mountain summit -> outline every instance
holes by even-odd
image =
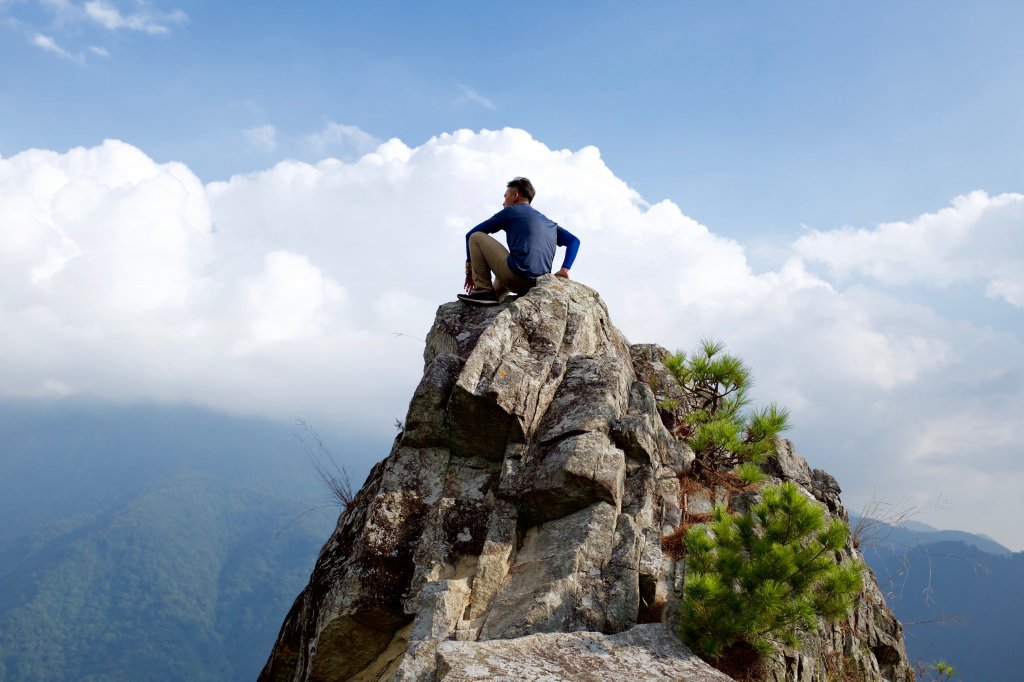
[[[744,509],[757,494],[723,485],[701,488],[686,476],[695,455],[671,430],[673,416],[659,408],[678,386],[662,363],[666,350],[654,345],[631,345],[611,323],[606,306],[596,292],[578,283],[546,276],[527,294],[495,308],[478,308],[455,302],[441,305],[426,341],[424,374],[412,398],[405,424],[389,455],[374,467],[322,550],[309,583],[289,612],[260,679],[266,681],[389,680],[730,680],[698,658],[675,637],[683,579],[679,532],[718,503]],[[912,680],[901,630],[865,566],[864,588],[850,617],[835,625],[823,625],[797,650],[779,649],[752,675],[763,680],[861,679]],[[810,467],[781,438],[765,471],[774,478],[795,482],[833,515],[846,519],[834,478]],[[848,542],[843,561],[858,560],[858,551]]]

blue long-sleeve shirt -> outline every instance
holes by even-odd
[[[469,236],[475,232],[493,233],[504,230],[510,253],[507,262],[513,271],[528,278],[534,278],[551,272],[556,248],[560,246],[567,248],[562,266],[565,270],[571,268],[580,245],[580,240],[569,232],[552,221],[527,203],[518,203],[506,207],[468,232],[466,236],[466,254],[469,261]]]

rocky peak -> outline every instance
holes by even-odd
[[[661,415],[657,404],[678,389],[661,363],[666,351],[653,345],[631,346],[611,322],[598,293],[580,284],[546,276],[526,296],[490,309],[450,303],[441,306],[426,341],[424,374],[390,454],[376,465],[323,548],[308,585],[292,606],[260,680],[387,680],[730,680],[692,654],[672,633],[683,568],[673,544],[681,526],[716,502],[744,505],[744,495],[724,488],[706,490],[683,484],[694,454],[670,433],[672,414]],[[838,671],[855,674],[835,679],[912,679],[899,628],[866,568],[865,591],[848,623],[825,627],[799,651],[780,651],[756,679],[813,680]],[[845,516],[836,482],[824,472],[814,471],[782,440],[769,473],[799,484],[836,514]]]

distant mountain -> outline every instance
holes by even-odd
[[[1021,634],[1024,630],[1024,553],[1014,553],[988,537],[957,531],[941,531],[920,522],[901,526],[876,525],[861,547],[866,560],[873,570],[891,608],[905,626],[907,648],[910,660],[927,663],[943,660],[953,664],[962,680],[976,681],[1021,679],[1019,652]]]
[[[868,519],[861,520],[859,516],[851,513],[851,527],[856,527],[858,523],[865,524],[870,543],[905,548],[942,542],[961,542],[989,554],[1000,556],[1010,556],[1012,551],[986,535],[953,530],[941,530],[920,522],[910,520],[894,525]]]
[[[0,604],[0,681],[65,680],[252,680],[257,676],[292,600],[305,584],[319,549],[337,518],[289,426],[184,407],[119,407],[89,403],[6,403],[0,403]]]

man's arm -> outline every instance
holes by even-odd
[[[556,229],[556,242],[557,246],[565,247],[566,251],[561,268],[555,275],[561,277],[569,279],[569,271],[574,261],[580,245],[580,240],[562,227],[558,226]]]
[[[505,216],[506,209],[503,209],[490,218],[479,224],[466,233],[465,239],[466,261],[470,262],[469,247],[469,239],[472,234],[476,232],[483,232],[487,234],[492,234],[504,229],[506,223]]]

